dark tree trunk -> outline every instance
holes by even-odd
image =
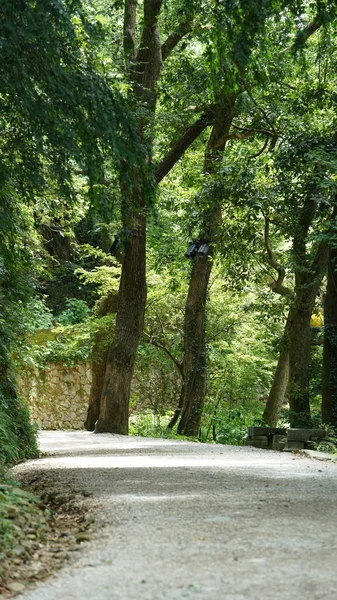
[[[89,403],[86,419],[84,423],[85,430],[94,431],[96,422],[98,421],[100,411],[101,399],[107,362],[108,348],[102,348],[103,341],[103,336],[98,334],[95,338],[92,354],[91,366],[92,372],[92,380],[90,392]]]
[[[181,415],[182,410],[184,403],[184,399],[185,395],[184,390],[184,380],[182,383],[178,405],[174,412],[174,413],[170,421],[167,426],[169,430],[172,430],[178,421]]]
[[[321,242],[317,250],[315,258],[310,266],[298,263],[295,274],[295,302],[290,311],[289,320],[289,344],[290,380],[288,393],[289,397],[290,419],[292,427],[311,427],[311,418],[309,393],[312,335],[310,322],[321,283],[326,271],[328,260],[328,247],[326,242]]]
[[[270,427],[276,427],[278,421],[280,417],[281,410],[285,400],[289,383],[289,340],[288,336],[289,326],[287,322],[283,336],[279,357],[274,376],[272,385],[266,404],[263,414],[263,421]]]
[[[212,266],[212,261],[210,257],[202,257],[198,253],[194,259],[185,309],[184,332],[184,351],[183,368],[184,378],[182,408],[182,413],[177,432],[184,435],[198,437],[200,424],[205,397],[206,383],[206,361],[207,363],[205,332],[207,292]],[[205,154],[204,171],[205,175],[214,175],[220,166],[234,115],[234,109],[237,97],[236,93],[223,97],[215,112],[215,120]],[[221,220],[221,211],[219,193],[216,185],[206,197],[206,206],[202,215],[203,224],[200,239],[210,242],[213,247]]]
[[[336,248],[330,248],[329,255],[328,280],[324,309],[324,335],[323,358],[322,404],[322,421],[337,428],[337,252]]]
[[[183,403],[184,409],[178,427],[178,433],[190,436],[198,436],[205,395],[206,379],[206,355],[205,332],[206,306],[207,292],[212,263],[209,259],[197,256],[193,265],[185,311],[184,334],[184,359],[183,363],[184,375],[184,399]]]
[[[290,421],[292,427],[311,427],[311,419],[309,389],[310,379],[311,345],[312,337],[310,323],[320,285],[327,268],[328,254],[328,247],[325,241],[320,242],[313,261],[307,251],[308,236],[317,208],[315,192],[316,188],[314,184],[312,188],[307,195],[300,211],[293,241],[293,257],[295,268],[295,300],[289,314],[289,351],[290,373],[289,393]]]
[[[295,289],[294,294],[283,285],[285,270],[275,261],[269,242],[269,226],[265,231],[265,241],[271,266],[278,272],[278,278],[273,288],[275,292],[291,297],[291,306],[285,329],[283,342],[270,394],[263,415],[263,420],[270,426],[276,425],[286,391],[289,398],[290,416],[291,427],[311,427],[311,420],[309,390],[311,358],[312,334],[310,323],[317,295],[324,275],[326,271],[328,256],[327,245],[324,241],[319,244],[314,259],[308,257],[306,247],[307,234],[314,214],[315,202],[309,195],[300,214],[298,225],[293,242],[293,253],[295,265]],[[286,387],[287,379],[289,380],[288,391]]]
[[[309,307],[307,303],[298,303],[295,309],[291,310],[289,325],[289,360],[290,364],[289,375],[289,407],[290,411],[289,415],[290,421],[292,427],[311,427],[311,417],[309,391],[310,375],[311,349],[311,332],[310,321],[312,312],[314,307],[314,302]]]
[[[99,418],[95,427],[95,433],[107,432],[124,434],[128,434],[129,401],[132,377],[134,369],[136,354],[143,327],[146,298],[146,275],[145,262],[146,250],[145,215],[135,214],[129,241],[126,246],[121,277],[118,300],[118,309],[113,342],[108,350],[107,363],[102,394]]]

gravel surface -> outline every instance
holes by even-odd
[[[61,491],[73,486],[92,494],[92,504],[98,504],[96,530],[92,540],[81,553],[53,577],[20,596],[24,600],[92,600],[263,600],[272,599],[331,600],[337,597],[337,465],[319,462],[290,454],[231,446],[207,445],[179,441],[129,437],[105,434],[97,435],[86,432],[43,432],[40,437],[41,449],[51,455],[38,461],[30,461],[16,468],[19,474],[39,470],[52,472]]]

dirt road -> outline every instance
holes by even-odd
[[[41,436],[41,449],[53,455],[38,461],[31,461],[18,467],[21,472],[40,470],[52,471],[62,490],[74,486],[92,493],[92,502],[99,503],[95,536],[86,548],[55,576],[19,597],[24,600],[201,600],[289,600],[337,599],[337,465],[323,463],[289,454],[245,448],[109,435],[96,435],[85,432],[43,432]]]

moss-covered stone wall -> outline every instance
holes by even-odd
[[[82,362],[72,366],[66,366],[61,363],[52,363],[42,368],[27,368],[18,376],[18,395],[30,406],[31,420],[41,429],[82,429],[88,406],[91,382],[91,371],[89,363]]]

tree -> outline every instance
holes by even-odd
[[[337,426],[337,322],[337,254],[334,236],[330,234],[328,269],[328,276],[326,294],[324,304],[324,336],[323,359],[323,374],[322,397],[322,421],[336,428]],[[335,221],[331,226],[335,229]]]
[[[256,38],[263,32],[264,20],[281,7],[273,3],[259,2],[238,10],[231,15],[232,22],[226,14],[219,13],[216,28],[221,28],[226,22],[229,48],[224,48],[223,41],[219,46],[217,59],[219,66],[216,76],[224,81],[224,87],[219,91],[216,100],[215,120],[205,153],[204,174],[207,182],[203,190],[205,208],[201,210],[201,228],[198,238],[211,246],[212,252],[204,257],[199,251],[193,260],[193,265],[185,310],[184,339],[184,359],[183,364],[184,380],[179,409],[181,417],[178,427],[178,433],[194,436],[198,435],[205,397],[206,383],[206,366],[207,360],[206,351],[205,328],[207,292],[212,265],[212,256],[217,244],[222,217],[222,194],[218,179],[222,164],[222,159],[228,140],[250,137],[255,131],[251,129],[242,130],[233,123],[238,96],[245,89],[245,79],[249,70],[249,62]],[[207,181],[217,175],[213,184]],[[173,426],[179,411],[169,425]],[[267,131],[267,142],[270,133]]]
[[[160,79],[162,65],[190,29],[196,5],[185,7],[179,5],[176,14],[179,18],[175,30],[169,32],[164,43],[160,40],[159,23],[163,4],[161,0],[144,0],[143,24],[139,35],[140,43],[136,48],[137,25],[136,2],[126,0],[124,10],[124,53],[127,63],[128,75],[138,119],[138,132],[143,141],[147,152],[142,168],[136,168],[131,164],[126,166],[120,181],[122,200],[122,218],[124,231],[127,237],[122,264],[122,271],[118,296],[118,306],[114,338],[109,348],[99,418],[95,427],[95,433],[108,432],[127,434],[128,430],[129,403],[131,384],[138,345],[143,329],[146,298],[146,226],[148,209],[152,202],[156,185],[170,170],[189,146],[203,130],[208,122],[206,117],[199,118],[196,123],[184,132],[161,162],[154,169],[153,160],[153,124],[157,101],[157,86]]]
[[[1,51],[0,74],[2,85],[0,104],[0,153],[1,157],[0,180],[1,213],[0,226],[0,307],[2,338],[0,361],[1,408],[14,416],[13,425],[20,412],[11,370],[10,349],[17,333],[17,320],[10,317],[16,311],[20,316],[20,308],[30,297],[34,290],[33,220],[34,212],[53,212],[57,203],[59,216],[64,208],[75,201],[73,181],[74,168],[85,168],[88,179],[91,199],[96,199],[95,184],[108,148],[111,162],[118,166],[121,154],[131,156],[129,141],[136,141],[137,135],[132,126],[132,118],[126,116],[127,104],[118,90],[112,88],[95,69],[92,61],[80,41],[87,25],[81,3],[21,0],[15,3],[4,0],[1,7],[0,26],[0,43]]]

